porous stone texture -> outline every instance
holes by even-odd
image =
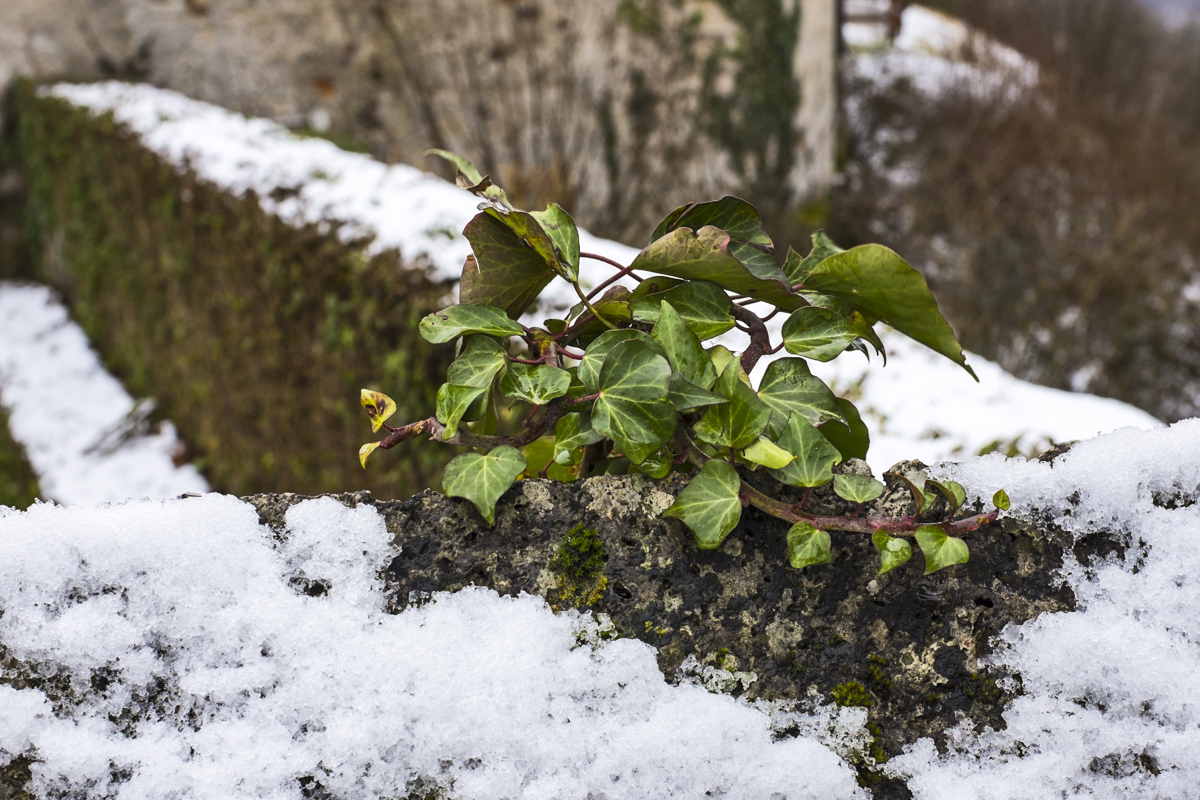
[[[869,761],[886,759],[923,736],[945,745],[945,731],[965,715],[978,727],[1003,728],[1002,711],[1020,689],[1020,676],[1004,676],[981,666],[997,635],[1009,622],[1018,624],[1041,613],[1074,609],[1075,595],[1056,575],[1068,547],[1083,561],[1114,548],[1102,536],[1078,545],[1063,531],[1009,518],[970,534],[971,561],[925,577],[919,551],[908,564],[877,577],[878,558],[869,535],[834,533],[832,564],[794,570],[786,562],[786,523],[749,508],[720,549],[700,552],[683,524],[660,516],[687,483],[678,475],[659,483],[640,476],[604,476],[573,484],[536,480],[518,482],[497,504],[495,527],[489,526],[469,502],[426,491],[406,501],[376,501],[366,492],[334,496],[346,505],[374,505],[393,534],[397,552],[384,574],[391,609],[397,612],[436,593],[479,584],[505,594],[541,594],[554,608],[577,607],[609,615],[619,635],[635,637],[657,647],[660,668],[668,679],[707,672],[709,684],[746,697],[866,706],[875,743],[859,767],[861,781],[879,798],[909,798],[907,786],[878,776]],[[600,571],[568,574],[551,563],[578,522],[595,531],[605,555]],[[248,496],[263,521],[285,535],[285,513],[302,495]],[[911,513],[908,489],[889,476],[887,493],[872,505],[894,513]],[[825,486],[809,501],[816,514],[846,513],[851,510]],[[867,465],[854,460],[841,469],[862,473]],[[793,491],[774,485],[777,497]]]

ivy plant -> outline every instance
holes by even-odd
[[[885,485],[870,477],[832,472],[836,463],[866,456],[870,436],[856,409],[810,372],[809,359],[824,363],[853,350],[887,357],[873,325],[883,322],[973,372],[921,274],[890,249],[874,243],[843,250],[819,232],[807,256],[790,250],[781,261],[754,205],[735,197],[683,206],[668,214],[629,265],[581,250],[577,229],[567,212],[553,203],[540,213],[514,209],[504,192],[464,158],[433,150],[456,165],[458,184],[483,200],[464,232],[473,249],[459,283],[459,302],[422,319],[419,332],[432,343],[456,343],[434,415],[396,428],[388,423],[397,405],[381,392],[363,389],[361,399],[374,431],[387,430],[385,438],[362,445],[360,460],[417,436],[474,450],[450,461],[442,481],[447,494],[468,499],[492,525],[497,501],[518,479],[542,477],[568,481],[603,473],[640,473],[659,480],[679,470],[691,480],[663,515],[678,518],[692,530],[699,548],[718,548],[749,505],[792,524],[785,544],[790,565],[804,567],[830,561],[831,531],[872,535],[884,574],[912,557],[912,540],[925,556],[926,573],[968,560],[968,548],[960,536],[994,520],[1009,499],[998,492],[990,514],[962,514],[965,492],[957,483],[904,475],[918,513],[892,518],[863,516],[863,506],[881,497]],[[552,281],[567,281],[580,301],[566,314],[533,327],[521,321]],[[780,483],[803,490],[801,502],[783,502],[749,485],[738,470],[764,470]],[[806,510],[813,490],[829,484],[855,511],[841,516],[821,516]],[[532,406],[517,433],[498,434],[502,401]],[[603,262],[614,270],[610,277],[585,291],[578,278],[581,258]],[[740,354],[710,340],[736,328],[750,341]],[[773,356],[756,390],[747,375],[767,356]],[[773,344],[766,322],[784,314],[780,341]],[[924,513],[940,501],[945,511],[932,521]]]

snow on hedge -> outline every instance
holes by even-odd
[[[73,323],[53,292],[46,287],[0,282],[0,401],[9,411],[12,437],[23,446],[39,480],[44,497],[63,503],[92,504],[136,497],[172,497],[187,492],[208,492],[207,483],[192,465],[175,466],[171,456],[179,445],[174,428],[168,421],[152,427],[144,418],[153,407],[147,403],[136,404],[119,382],[106,371],[79,326]]]
[[[384,613],[378,574],[394,555],[383,522],[372,508],[347,509],[328,499],[306,501],[288,512],[289,535],[281,540],[259,525],[252,506],[214,494],[200,499],[134,502],[92,510],[39,505],[24,513],[0,509],[0,642],[9,657],[71,689],[58,712],[41,689],[0,686],[0,764],[18,754],[36,755],[33,790],[40,796],[301,798],[301,779],[317,778],[335,797],[394,797],[415,780],[437,781],[461,798],[662,797],[813,798],[865,797],[841,756],[861,732],[861,710],[802,712],[748,705],[686,683],[671,687],[659,675],[652,648],[634,640],[606,641],[591,615],[554,614],[535,597],[503,598],[480,588],[443,596],[394,616]],[[965,720],[946,755],[924,740],[888,766],[909,781],[918,800],[1021,800],[1078,796],[1154,800],[1192,796],[1200,771],[1200,707],[1194,688],[1200,629],[1200,420],[1148,432],[1123,431],[1082,443],[1052,465],[988,455],[943,472],[964,483],[973,498],[1005,487],[1018,514],[1045,518],[1077,536],[1109,531],[1128,544],[1126,559],[1067,565],[1063,575],[1081,601],[1076,612],[1049,614],[1005,630],[993,660],[1020,671],[1025,691],[1006,714],[1007,730],[976,735]],[[289,580],[299,574],[329,586],[326,596],[304,596]],[[794,722],[802,735],[775,737]]]

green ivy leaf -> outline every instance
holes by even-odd
[[[703,467],[662,516],[680,518],[693,532],[699,549],[714,549],[719,547],[729,533],[736,527],[743,509],[739,496],[741,481],[734,467],[723,461],[712,460],[705,463]]]
[[[926,482],[926,488],[934,490],[945,498],[950,513],[957,511],[965,501],[966,497],[965,489],[959,483],[952,481],[939,481],[931,479]]]
[[[523,335],[523,328],[499,309],[488,305],[467,305],[459,304],[431,314],[421,320],[419,327],[422,337],[433,343],[446,343],[462,335],[477,334],[505,337]]]
[[[550,203],[544,212],[530,212],[532,216],[550,238],[562,257],[562,261],[570,268],[568,272],[575,277],[567,280],[577,280],[580,261],[580,247],[578,231],[574,222],[567,212],[555,203]]]
[[[771,416],[771,409],[764,404],[752,389],[739,379],[740,364],[736,360],[729,362],[712,388],[712,392],[727,399],[731,402],[709,407],[694,428],[695,433],[698,438],[715,446],[732,448],[738,450],[748,447],[756,441],[765,428]]]
[[[551,400],[567,393],[571,383],[571,376],[566,370],[546,364],[538,365],[530,365],[514,363],[509,366],[507,373],[501,381],[499,387],[502,394],[507,397],[524,401],[534,405],[543,405]]]
[[[546,477],[562,482],[573,482],[576,478],[575,472],[570,463],[562,465],[554,461],[554,455],[556,447],[554,437],[542,437],[525,446],[523,453],[526,460],[525,475],[530,478],[538,478],[543,468],[547,468]]]
[[[1008,496],[1002,488],[994,494],[992,502],[995,507],[1006,512],[1010,509],[1010,501]]]
[[[866,503],[874,500],[881,496],[885,488],[884,484],[869,476],[839,474],[834,476],[834,489],[837,495],[848,501],[856,503]]]
[[[466,498],[472,502],[489,524],[495,525],[494,511],[496,501],[504,494],[526,467],[526,458],[513,447],[505,445],[493,449],[486,455],[467,453],[457,456],[446,466],[443,477],[443,487],[447,496]]]
[[[831,542],[829,534],[825,531],[819,529],[806,522],[798,522],[790,529],[787,536],[788,555],[790,565],[795,568],[801,568],[831,562]]]
[[[556,423],[554,459],[558,462],[563,452],[571,452],[589,445],[602,441],[604,437],[592,428],[590,412],[584,411],[565,415]]]
[[[861,326],[839,315],[827,310],[810,306],[796,311],[783,323],[782,332],[785,348],[789,353],[827,362],[838,356],[856,339],[861,335]]]
[[[798,358],[781,358],[770,363],[759,386],[758,397],[773,410],[770,431],[776,438],[782,434],[790,415],[797,412],[814,426],[833,420],[845,424],[844,415],[838,403],[838,399],[822,380],[812,375],[807,362]]]
[[[924,574],[927,575],[952,565],[967,563],[969,555],[968,546],[962,539],[950,536],[937,526],[921,526],[915,533],[915,538],[925,557],[926,566]]]
[[[629,341],[637,341],[648,347],[651,351],[666,359],[666,354],[659,343],[649,335],[636,329],[622,329],[606,332],[595,339],[588,347],[584,357],[579,364],[577,375],[589,394],[598,391],[600,373],[606,358],[617,345]]]
[[[800,413],[792,413],[782,435],[778,440],[778,444],[795,456],[795,460],[781,469],[773,470],[771,474],[782,483],[801,488],[811,488],[828,484],[833,478],[831,467],[842,459],[839,451],[812,425]]]
[[[508,359],[501,347],[492,338],[476,335],[467,337],[461,354],[447,369],[447,382],[438,391],[436,416],[446,427],[441,436],[443,440],[451,438],[457,433],[458,425],[476,400],[489,390],[496,375],[506,366]]]
[[[779,271],[779,263],[771,240],[766,233],[759,213],[753,205],[737,197],[727,196],[721,200],[687,205],[672,212],[655,230],[652,242],[680,228],[686,228],[696,232],[707,226],[712,226],[727,232],[731,238],[729,252],[754,274],[765,278]]]
[[[507,225],[491,213],[479,213],[464,228],[464,236],[470,241],[475,255],[464,264],[460,288],[460,303],[486,305],[503,309],[510,318],[516,319],[526,312],[535,302],[543,289],[554,279],[555,271],[542,255],[528,245]]]
[[[749,462],[767,467],[772,470],[778,470],[784,468],[794,460],[795,456],[787,450],[777,445],[766,437],[760,436],[755,443],[739,452],[742,458]]]
[[[865,459],[870,440],[869,432],[853,404],[843,398],[837,398],[837,404],[847,425],[830,423],[819,426],[819,430],[842,455],[843,459],[856,458]]]
[[[790,250],[784,265],[784,270],[793,285],[802,282],[809,272],[825,259],[844,250],[838,246],[822,231],[818,231],[812,235],[813,246],[809,256],[802,258],[794,250]]]
[[[595,430],[614,441],[624,455],[634,464],[639,464],[671,439],[676,428],[676,411],[667,398],[672,369],[667,360],[639,341],[625,341],[613,348],[606,357],[598,380],[599,394],[592,411],[592,424]]]
[[[452,163],[463,176],[470,185],[476,185],[482,182],[483,178],[481,174],[471,161],[463,157],[448,151],[440,149],[430,149],[425,151],[423,155],[427,156],[432,155],[438,156]]]
[[[805,289],[831,295],[847,302],[870,318],[883,320],[898,330],[957,363],[978,380],[973,371],[966,363],[962,350],[950,326],[941,313],[922,275],[891,250],[880,245],[868,244],[828,256],[803,277]]]
[[[639,284],[632,294],[632,311],[634,320],[653,324],[658,322],[662,301],[669,301],[697,337],[702,341],[718,336],[734,327],[735,322],[730,312],[732,301],[723,289],[711,282],[700,280],[684,282],[659,276],[653,276]]]
[[[665,479],[673,471],[674,467],[670,451],[664,448],[650,455],[640,464],[631,464],[630,471],[644,474],[657,480]]]
[[[578,279],[577,268],[560,260],[555,249],[555,244],[533,215],[527,212],[514,210],[501,210],[490,206],[483,211],[508,227],[526,245],[532,249],[541,257],[548,267],[568,281],[574,281]]]
[[[906,540],[889,536],[882,530],[877,530],[873,535],[873,541],[881,559],[881,566],[878,574],[882,575],[908,561],[912,555],[912,548]]]
[[[669,399],[677,411],[682,412],[704,407],[728,402],[726,398],[692,384],[675,371],[672,376],[669,388]]]
[[[653,329],[652,336],[661,346],[674,370],[680,374],[689,382],[703,389],[709,389],[717,380],[717,373],[708,354],[703,348],[696,335],[668,301],[664,300],[661,306],[660,319]]]
[[[630,265],[632,269],[663,274],[690,280],[708,280],[724,288],[791,311],[803,306],[807,303],[792,291],[786,276],[772,255],[770,265],[756,262],[742,263],[730,250],[731,242],[729,233],[708,225],[694,232],[689,228],[679,228],[655,241],[640,253]]]

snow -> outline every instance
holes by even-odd
[[[0,512],[0,641],[9,657],[71,682],[70,718],[55,714],[42,690],[0,686],[0,761],[35,750],[34,792],[88,790],[89,796],[151,797],[300,798],[301,778],[313,775],[336,797],[399,796],[411,781],[430,779],[466,798],[648,797],[864,798],[848,765],[826,744],[851,743],[862,730],[863,713],[825,709],[806,715],[710,693],[693,681],[671,686],[662,679],[652,647],[631,639],[604,641],[601,621],[575,612],[555,615],[539,597],[505,597],[473,587],[392,616],[386,613],[377,575],[395,555],[382,520],[372,507],[348,509],[330,499],[305,501],[288,512],[289,534],[281,541],[259,525],[254,508],[233,498],[211,495],[196,499],[134,502],[95,510],[36,505],[28,512]],[[326,596],[308,597],[289,583],[300,574],[329,586]],[[808,736],[774,738],[793,722]],[[112,681],[100,690],[91,679],[99,670]],[[138,719],[121,718],[122,708],[144,709]]]
[[[854,402],[872,435],[867,461],[877,475],[901,460],[918,459],[930,464],[973,456],[989,445],[1004,449],[1011,444],[1024,455],[1037,454],[1056,443],[1084,439],[1126,427],[1145,429],[1160,427],[1164,424],[1151,415],[1122,401],[1039,386],[1016,378],[993,362],[968,352],[967,361],[979,377],[978,383],[957,364],[895,331],[885,330],[881,334],[888,357],[886,368],[874,355],[870,362],[860,353],[847,353],[826,364],[809,361],[813,372],[827,382],[836,393]]]
[[[347,152],[328,141],[297,136],[273,121],[248,117],[153,86],[112,81],[92,84],[57,84],[44,91],[100,114],[107,112],[139,134],[145,146],[182,170],[193,169],[200,177],[237,194],[253,190],[264,210],[294,224],[342,222],[339,232],[344,239],[372,236],[370,254],[396,247],[410,263],[428,262],[433,278],[457,281],[471,248],[460,232],[477,211],[481,199],[432,174],[404,164],[387,165],[362,154]],[[638,251],[580,230],[581,249],[628,264]],[[595,285],[611,276],[612,268],[587,259],[581,267],[581,284]],[[557,280],[549,289],[551,303],[567,309],[579,301],[566,283]],[[271,199],[272,191],[286,189],[284,200]]]
[[[842,756],[861,738],[862,710],[798,710],[739,702],[688,680],[672,687],[658,673],[653,648],[634,640],[606,640],[604,620],[575,612],[554,614],[541,599],[471,588],[387,615],[378,575],[395,554],[384,524],[372,507],[348,509],[327,498],[293,506],[282,538],[259,526],[254,508],[231,497],[212,495],[186,500],[139,501],[93,509],[37,505],[25,513],[0,509],[0,642],[9,658],[53,679],[66,695],[50,698],[41,689],[0,686],[0,761],[35,752],[34,792],[116,797],[299,798],[301,778],[315,777],[336,797],[396,796],[418,779],[435,782],[465,798],[652,797],[826,798],[864,797]],[[1068,555],[1063,575],[1079,599],[1077,611],[1044,615],[1003,631],[992,661],[1020,672],[1025,690],[1005,714],[1007,730],[977,733],[964,721],[943,756],[925,739],[887,764],[923,800],[1079,797],[1171,799],[1191,796],[1199,768],[1200,707],[1193,688],[1200,634],[1200,419],[1150,431],[1124,430],[1081,443],[1051,464],[986,455],[938,471],[963,483],[972,499],[1005,487],[1017,516],[1042,518],[1079,537],[1107,530],[1127,542],[1128,557],[1080,565]],[[326,584],[327,595],[311,598],[292,587],[298,575]],[[778,735],[793,725],[802,735]]]
[[[205,492],[209,487],[192,465],[175,466],[171,455],[179,445],[173,425],[165,421],[153,432],[142,418],[153,406],[135,403],[116,379],[106,372],[81,329],[71,321],[65,308],[47,287],[0,282],[0,402],[9,410],[11,435],[22,445],[39,479],[44,498],[71,504],[90,504],[123,500],[130,497],[174,497],[186,492]]]
[[[848,45],[857,50],[848,61],[852,76],[883,84],[906,79],[919,91],[933,97],[954,88],[966,89],[981,96],[992,96],[998,93],[1021,92],[1037,84],[1039,73],[1037,64],[1016,51],[976,30],[957,18],[917,5],[911,5],[902,13],[900,33],[889,46],[881,26],[859,23],[848,23],[843,26],[843,35]]]

